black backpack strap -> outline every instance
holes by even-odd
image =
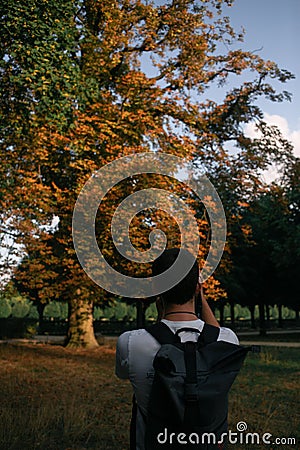
[[[182,332],[195,332],[201,334],[200,330],[196,328],[188,327],[184,327],[179,329],[178,329],[175,334],[176,335],[180,334]]]
[[[186,371],[186,375],[184,389],[185,389],[184,394],[185,401],[184,422],[185,426],[191,427],[197,422],[198,410],[198,403],[197,380],[197,358],[196,360],[197,343],[188,341],[184,343],[184,355]]]
[[[146,327],[146,331],[152,335],[161,345],[166,344],[173,344],[180,343],[180,339],[179,336],[174,334],[171,330],[166,324],[162,322],[159,322],[147,328]]]
[[[198,343],[202,346],[204,346],[213,342],[217,341],[217,340],[219,336],[220,328],[211,325],[204,322],[204,326],[202,331],[198,339]]]

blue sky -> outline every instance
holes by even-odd
[[[292,72],[296,78],[284,84],[279,83],[274,86],[292,92],[292,102],[275,103],[262,100],[259,103],[266,116],[266,120],[279,126],[286,137],[293,142],[296,154],[300,157],[300,35],[299,28],[300,8],[300,0],[235,0],[232,7],[225,9],[225,14],[230,17],[232,26],[237,30],[244,26],[246,32],[243,47],[248,50],[253,51],[262,48],[258,53],[262,57],[276,62],[280,68],[286,69]],[[249,126],[249,134],[254,133]]]
[[[290,70],[297,78],[289,82],[285,85],[287,89],[293,93],[293,99],[292,103],[284,103],[277,105],[266,102],[265,107],[266,112],[271,113],[283,113],[293,127],[299,125],[300,113],[300,83],[299,79],[300,71],[300,34],[299,30],[300,4],[300,0],[236,0],[231,8],[226,8],[226,12],[231,19],[231,22],[235,29],[240,28],[241,24],[246,29],[245,42],[245,47],[249,50],[263,49],[258,53],[264,58],[273,60],[282,68]]]

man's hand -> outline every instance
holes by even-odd
[[[204,294],[203,288],[203,284],[199,282],[199,294],[202,304],[202,320],[207,323],[214,326],[219,327],[221,327],[220,326],[211,309],[208,304]]]

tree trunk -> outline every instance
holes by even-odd
[[[137,326],[138,329],[145,328],[145,311],[144,306],[142,300],[137,300],[136,304],[137,314],[136,318]]]
[[[37,305],[37,310],[39,318],[38,321],[39,321],[38,330],[39,334],[44,334],[44,319],[43,315],[46,304],[44,303],[38,302]]]
[[[255,305],[251,305],[250,304],[249,309],[251,316],[251,328],[254,329],[256,328],[255,317]]]
[[[283,324],[282,311],[282,304],[279,304],[277,305],[278,309],[278,326],[281,328],[283,328]]]
[[[265,312],[264,303],[259,303],[259,318],[260,330],[260,334],[261,336],[265,336],[266,334],[265,314]]]
[[[224,303],[221,303],[219,307],[220,315],[220,326],[224,326],[224,310],[225,306]]]
[[[69,301],[69,325],[66,342],[66,346],[69,348],[85,348],[89,349],[98,347],[98,343],[96,339],[94,334],[93,321],[93,302],[79,298]]]
[[[266,316],[267,322],[266,324],[267,328],[270,328],[270,305],[266,304],[268,305],[265,305],[266,311]]]
[[[234,326],[235,324],[235,318],[234,305],[235,307],[234,302],[231,302],[230,305],[231,322],[231,326]]]

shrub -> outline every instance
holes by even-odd
[[[61,318],[61,311],[60,304],[57,302],[51,302],[45,307],[44,312],[44,317],[53,318],[57,318],[57,319]]]
[[[28,300],[21,297],[17,297],[12,300],[12,306],[11,313],[13,317],[18,318],[24,318],[29,313],[30,307],[31,306]]]
[[[11,314],[12,310],[11,306],[6,298],[0,298],[0,318],[8,318]]]

